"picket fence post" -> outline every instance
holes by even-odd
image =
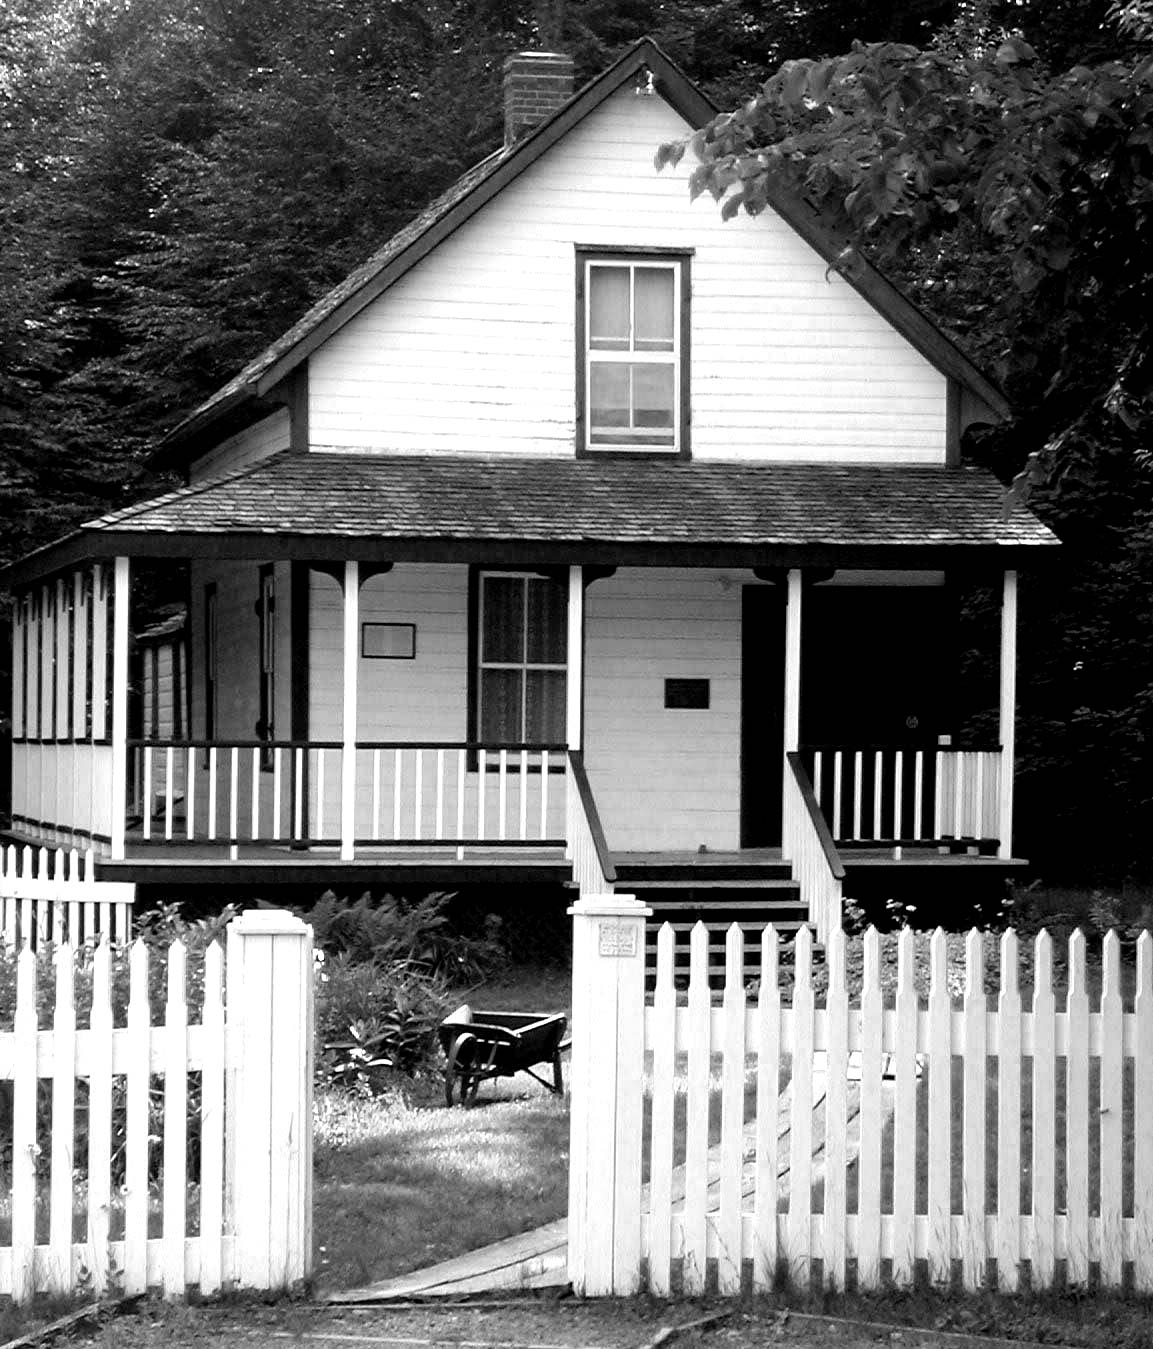
[[[312,1153],[313,987],[312,931],[302,920],[284,910],[251,910],[234,919],[227,928],[227,1016],[233,1066],[226,1123],[226,1211],[231,1217],[236,1240],[238,1282],[243,1288],[284,1289],[310,1276],[312,1265],[311,1200]]]
[[[644,1039],[644,981],[645,921],[652,911],[628,895],[592,895],[582,898],[568,910],[573,919],[573,1033],[571,1081],[573,1098],[570,1131],[569,1277],[577,1296],[626,1295],[639,1291],[641,1252],[641,1164]]]

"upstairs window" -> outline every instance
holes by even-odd
[[[590,452],[611,450],[647,453],[687,453],[685,401],[687,367],[687,257],[643,256],[614,257],[580,254],[579,320],[582,369],[580,396],[582,450]]]

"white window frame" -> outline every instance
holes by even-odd
[[[613,453],[633,453],[643,455],[679,455],[684,452],[686,433],[684,424],[682,387],[685,343],[683,301],[685,258],[679,255],[643,256],[607,253],[582,255],[582,305],[583,419],[582,449],[586,454]],[[592,274],[598,268],[628,269],[630,274],[630,325],[635,318],[635,309],[631,302],[634,272],[645,270],[667,272],[673,277],[673,346],[670,352],[635,350],[630,326],[629,347],[621,350],[593,349],[591,328]],[[671,443],[664,428],[633,428],[628,431],[628,438],[617,441],[594,437],[592,398],[592,369],[598,364],[649,365],[670,366],[673,372],[672,432]]]
[[[477,673],[476,678],[476,729],[478,742],[484,745],[497,743],[486,740],[483,734],[484,718],[484,671],[489,670],[514,670],[520,672],[521,680],[520,720],[520,736],[508,744],[542,743],[537,741],[528,741],[526,737],[527,695],[527,676],[530,671],[558,672],[567,677],[567,659],[559,662],[537,662],[527,660],[529,628],[529,607],[527,601],[527,585],[530,581],[550,586],[555,583],[535,572],[523,571],[481,570],[478,575],[477,585],[476,640]],[[522,581],[523,615],[520,650],[525,658],[520,661],[489,661],[485,659],[485,642],[486,634],[485,611],[487,583],[490,579],[501,580],[518,580]],[[565,739],[563,726],[558,737],[543,743],[560,743]]]

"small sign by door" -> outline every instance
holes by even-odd
[[[633,923],[622,925],[612,922],[603,922],[598,925],[598,954],[602,957],[635,957],[638,953],[638,927]]]

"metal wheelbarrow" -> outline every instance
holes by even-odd
[[[481,1081],[526,1072],[555,1095],[562,1095],[564,1089],[561,1056],[571,1045],[571,1038],[565,1038],[566,1018],[563,1014],[523,1013],[470,1008],[466,1005],[453,1012],[438,1026],[438,1035],[447,1060],[444,1082],[446,1104],[451,1107],[455,1100],[464,1105],[472,1105]],[[532,1070],[541,1065],[552,1066],[552,1082]]]

